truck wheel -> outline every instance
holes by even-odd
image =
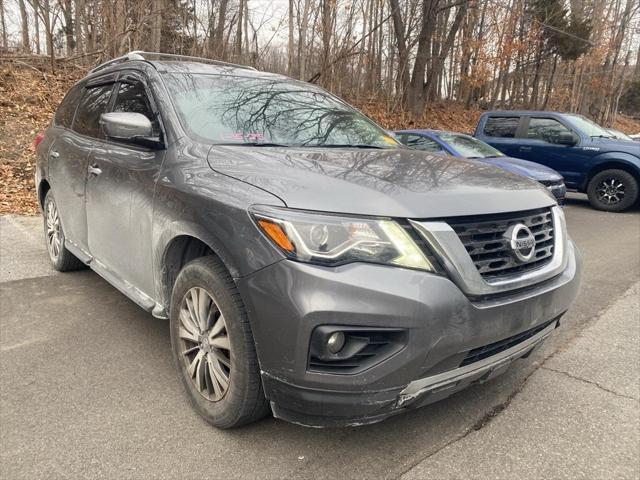
[[[255,346],[249,322],[242,300],[233,280],[224,266],[216,257],[207,256],[189,262],[180,272],[173,288],[170,312],[170,325],[173,354],[180,378],[194,409],[207,421],[218,428],[231,428],[258,420],[268,412],[268,404],[263,391]]]
[[[62,272],[67,271],[77,270],[84,267],[84,263],[72,254],[65,246],[66,240],[60,219],[57,206],[51,190],[45,195],[43,212],[44,220],[44,231],[48,254],[54,269]]]
[[[595,209],[612,212],[621,212],[629,208],[634,205],[638,197],[638,183],[634,177],[629,173],[623,170],[615,169],[609,169],[601,172],[595,175],[588,184],[587,191],[588,197],[591,204]]]

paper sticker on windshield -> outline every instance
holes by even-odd
[[[398,143],[396,140],[389,136],[385,135],[382,138],[382,140],[386,143],[390,145],[397,145]]]

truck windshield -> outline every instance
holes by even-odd
[[[614,138],[613,134],[602,127],[583,116],[579,115],[572,114],[568,114],[569,121],[576,127],[584,134],[591,137],[595,137]]]
[[[163,77],[182,125],[190,135],[208,143],[233,145],[364,148],[399,148],[399,143],[371,121],[341,101],[322,90],[303,83],[283,80],[279,78],[257,78],[220,75],[173,73],[164,73]]]
[[[440,139],[449,145],[461,155],[467,158],[491,158],[504,156],[504,154],[487,144],[472,137],[465,135],[460,135],[448,133],[442,133],[438,135]]]

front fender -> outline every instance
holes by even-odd
[[[631,171],[636,177],[640,177],[640,158],[625,152],[614,152],[606,152],[599,154],[592,158],[591,164],[588,175],[586,176],[582,185],[582,191],[587,188],[588,183],[595,173],[603,170],[607,168],[622,168]]]
[[[623,164],[632,168],[638,173],[640,173],[640,158],[629,153],[612,151],[614,152],[606,152],[596,155],[593,159],[592,168],[605,163],[609,163],[613,162]],[[640,144],[638,148],[640,155]]]

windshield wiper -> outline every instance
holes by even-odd
[[[308,145],[309,147],[328,148],[348,148],[369,149],[387,149],[389,148],[374,145],[360,144],[320,144],[316,145]]]
[[[289,145],[275,143],[267,142],[248,142],[238,143],[231,142],[227,143],[217,143],[213,145],[218,146],[239,146],[260,147],[289,147]]]
[[[589,137],[594,138],[608,138],[606,139],[616,138],[615,136],[599,135],[592,135]]]

